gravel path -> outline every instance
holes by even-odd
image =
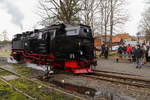
[[[124,62],[124,63],[122,62],[116,63],[115,60],[109,59],[108,60],[104,59],[98,59],[98,64],[96,68],[96,70],[108,71],[121,73],[130,74],[131,74],[144,77],[147,78],[149,78],[150,80],[150,64],[145,64],[141,69],[137,69],[136,66],[136,64],[134,63]]]

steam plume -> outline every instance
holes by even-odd
[[[13,3],[15,1],[13,0],[0,0],[0,3],[2,7],[6,10],[9,15],[11,15],[12,19],[11,20],[12,23],[20,27],[22,31],[23,28],[23,26],[22,22],[24,18],[24,16],[17,6]]]

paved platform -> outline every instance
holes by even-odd
[[[100,70],[105,71],[115,72],[129,74],[140,76],[150,79],[150,64],[146,64],[140,69],[138,69],[136,68],[136,64],[134,63],[130,63],[129,61],[121,62],[118,63],[114,60],[116,59],[107,59],[109,60],[103,59],[98,59],[98,64],[96,68],[96,70]]]

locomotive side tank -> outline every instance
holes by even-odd
[[[76,26],[67,25],[63,24],[59,24],[57,25],[52,25],[48,27],[41,29],[37,29],[33,31],[27,32],[23,32],[25,33],[15,35],[14,39],[12,41],[12,54],[11,54],[14,58],[15,59],[20,62],[28,62],[35,63],[40,65],[44,65],[48,66],[48,69],[56,68],[60,68],[66,71],[76,73],[87,73],[92,72],[92,66],[96,66],[95,55],[94,43],[94,39],[92,35],[92,32],[89,26],[82,25]]]

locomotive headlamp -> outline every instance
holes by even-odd
[[[26,46],[29,44],[27,43],[23,44]]]
[[[83,51],[80,50],[80,55],[83,55]]]

